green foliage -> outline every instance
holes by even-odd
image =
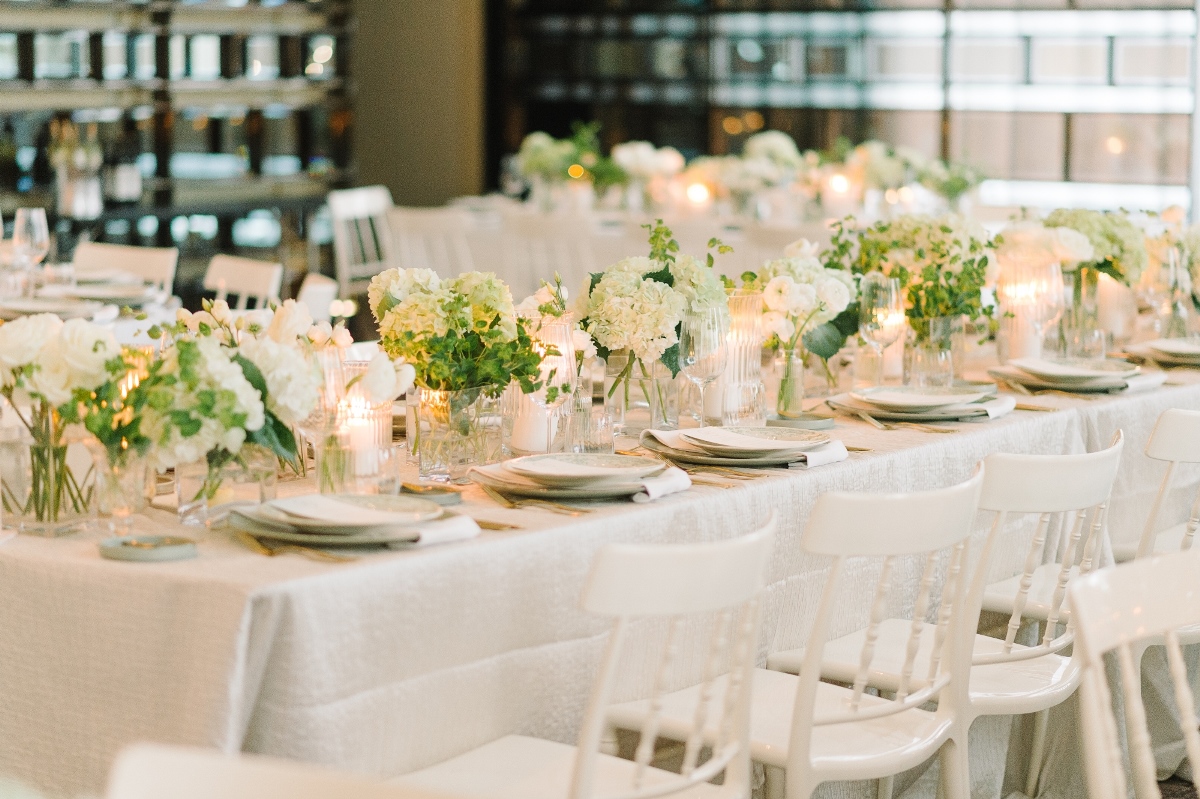
[[[464,333],[451,329],[444,335],[406,331],[395,337],[384,337],[380,344],[391,357],[403,357],[416,368],[416,383],[423,388],[451,391],[485,387],[497,394],[515,379],[526,394],[537,389],[541,356],[535,349],[522,321],[517,320],[517,336],[509,341],[499,327],[500,317],[496,316],[491,322]]]

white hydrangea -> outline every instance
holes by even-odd
[[[434,271],[426,269],[409,269],[405,270],[393,268],[380,273],[373,278],[368,288],[369,305],[377,321],[381,321],[381,316],[393,307],[400,304],[413,293],[432,293],[443,287],[443,282]]]
[[[689,255],[681,255],[668,267],[674,281],[674,288],[686,298],[691,309],[696,309],[704,306],[721,305],[728,301],[724,287],[715,271]]]
[[[267,388],[267,408],[286,425],[292,426],[307,418],[315,408],[323,382],[323,376],[296,346],[282,343],[270,337],[259,339],[249,339],[241,344],[239,351],[262,372]]]
[[[649,258],[629,258],[607,270],[590,294],[587,309],[587,330],[600,345],[610,350],[629,350],[644,363],[648,364],[659,359],[668,348],[677,343],[676,329],[689,302],[682,293],[663,283],[644,278],[645,273],[659,270],[662,266]]]
[[[487,327],[499,316],[498,328],[503,331],[505,340],[513,340],[516,336],[516,312],[509,287],[492,272],[469,272],[461,275],[450,282],[450,290],[459,293],[467,299],[472,323],[475,327]]]
[[[743,154],[746,159],[764,159],[785,170],[796,170],[805,164],[805,160],[792,137],[782,131],[768,130],[750,136],[744,145]]]

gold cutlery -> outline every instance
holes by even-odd
[[[284,554],[297,554],[316,561],[325,562],[343,563],[357,560],[357,556],[345,555],[314,548],[288,543],[267,543],[248,533],[241,531],[236,531],[237,538],[251,550],[267,557],[272,557]]]
[[[864,411],[856,412],[860,418],[878,429],[887,431],[901,429],[911,429],[929,433],[948,434],[954,434],[960,432],[956,429],[936,427],[924,424],[912,422],[882,422]]]
[[[517,509],[527,507],[538,508],[570,516],[579,516],[592,512],[591,509],[587,509],[569,506],[534,498],[510,499],[491,487],[484,485],[480,485],[484,492],[498,504],[509,509]]]
[[[1019,402],[1014,406],[1016,410],[1039,412],[1055,412],[1062,409],[1052,407],[1026,403],[1021,403]]]

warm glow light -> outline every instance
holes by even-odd
[[[324,69],[322,64],[313,62],[309,64],[305,69],[305,73],[309,75],[319,75],[323,73]]]
[[[760,112],[754,111],[749,111],[743,115],[744,124],[746,129],[751,132],[760,130],[764,127],[765,121],[763,116]]]
[[[312,60],[319,64],[323,64],[331,60],[333,53],[332,47],[328,45],[320,45],[314,49],[312,56]]]
[[[722,126],[725,132],[730,135],[738,135],[743,132],[744,126],[742,120],[734,116],[728,116],[723,119]]]
[[[895,204],[899,201],[899,197],[898,192],[894,189],[887,189],[884,195],[885,201],[889,204]]]
[[[572,164],[567,171],[569,176],[574,179],[578,179],[583,177],[585,173],[584,167],[579,164]]]
[[[251,75],[259,75],[262,71],[262,63],[259,59],[252,60]]]
[[[907,186],[899,188],[898,192],[899,200],[904,203],[911,203],[914,198],[914,194],[911,188]]]
[[[1120,155],[1126,150],[1126,144],[1124,140],[1117,135],[1107,137],[1105,144],[1106,150],[1113,155]]]
[[[849,179],[844,175],[839,173],[831,176],[829,180],[829,187],[834,193],[843,194],[848,193],[850,186]]]
[[[711,193],[707,185],[700,183],[693,183],[688,186],[686,190],[686,194],[689,201],[698,205],[706,203],[710,199]]]

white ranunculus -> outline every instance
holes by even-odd
[[[395,363],[383,352],[376,354],[371,360],[361,382],[364,393],[369,401],[378,404],[389,402],[411,389],[416,374],[412,366],[402,361]]]
[[[1049,228],[1053,236],[1053,248],[1060,262],[1064,264],[1074,264],[1092,261],[1095,257],[1095,251],[1093,245],[1085,234],[1068,227]]]
[[[313,324],[313,319],[306,305],[293,299],[288,299],[276,309],[270,325],[267,329],[267,336],[278,343],[287,344],[295,342],[297,338],[304,336]]]
[[[849,289],[844,282],[829,276],[814,284],[817,297],[824,307],[824,314],[832,318],[844,311],[849,305],[851,297]]]
[[[795,325],[786,314],[776,311],[767,311],[762,316],[762,323],[763,329],[767,336],[775,335],[782,341],[789,341],[795,332]]]
[[[56,337],[47,342],[39,352],[32,369],[25,379],[25,385],[30,392],[39,396],[55,407],[63,405],[71,399],[73,390],[73,373],[63,355],[61,340]]]
[[[770,280],[763,290],[764,303],[770,311],[787,314],[791,312],[791,297],[792,289],[796,284],[793,278],[785,275],[781,275]]]
[[[790,292],[790,307],[793,315],[803,320],[816,311],[819,305],[819,301],[815,287],[811,284],[801,283],[795,283]]]
[[[311,326],[307,333],[307,337],[312,344],[319,348],[329,343],[333,335],[333,328],[329,321],[322,321]]]
[[[585,360],[595,357],[597,353],[594,340],[590,334],[576,326],[572,331],[574,349],[577,354],[581,354]]]
[[[106,368],[107,362],[120,355],[120,346],[110,330],[82,319],[73,319],[65,322],[58,334],[58,354],[68,371],[73,388],[94,389],[107,381],[108,375]]]
[[[353,344],[353,337],[347,328],[340,324],[333,329],[332,342],[334,346],[343,349]]]
[[[49,314],[39,314],[19,318],[0,326],[0,371],[7,373],[33,362],[44,345],[57,335],[63,324],[59,317]]]
[[[783,253],[785,258],[816,259],[819,253],[820,247],[818,243],[802,238],[793,242],[785,247]]]

